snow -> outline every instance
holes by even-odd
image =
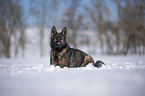
[[[41,58],[24,58],[26,59],[18,58],[15,59],[11,58],[12,59],[2,58],[0,60],[0,96],[144,96],[145,94],[145,90],[144,92],[145,86],[145,61],[144,56],[92,56],[96,60],[100,60],[104,61],[106,65],[99,69],[94,67],[90,63],[88,66],[81,68],[66,68],[55,67],[49,63],[49,57]]]

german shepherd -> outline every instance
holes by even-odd
[[[93,58],[87,54],[77,49],[71,48],[69,46],[66,41],[67,30],[65,26],[62,31],[60,32],[62,33],[57,33],[57,31],[54,25],[51,30],[51,39],[50,43],[51,49],[50,64],[56,66],[60,66],[61,68],[66,67],[71,68],[80,67],[84,67],[88,64],[91,63],[96,67],[98,68],[102,66],[102,64],[106,65],[101,61],[97,61],[95,64]]]

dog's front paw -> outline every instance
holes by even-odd
[[[94,67],[101,68],[99,67],[103,67],[101,66],[106,64],[105,63],[101,61],[96,61],[96,64],[95,62]]]

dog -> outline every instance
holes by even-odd
[[[60,66],[62,68],[67,67],[69,68],[84,67],[88,64],[91,63],[96,67],[98,68],[102,66],[103,63],[105,66],[104,62],[100,61],[94,62],[93,58],[84,52],[77,49],[71,48],[70,47],[67,43],[66,38],[67,33],[67,29],[65,26],[60,33],[58,33],[54,25],[51,30],[51,39],[50,43],[51,49],[50,64],[56,66]]]

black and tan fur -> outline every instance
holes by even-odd
[[[87,54],[77,49],[71,48],[69,46],[66,41],[67,30],[65,26],[62,31],[60,32],[62,33],[57,33],[57,31],[55,27],[53,26],[51,30],[51,39],[50,46],[51,44],[51,49],[50,64],[54,65],[55,66],[60,66],[61,68],[66,67],[72,68],[77,67],[84,67],[89,63],[93,63],[94,66],[99,68],[100,66],[101,68],[102,64],[104,64],[103,62],[99,61],[98,60],[95,64],[93,58]]]

